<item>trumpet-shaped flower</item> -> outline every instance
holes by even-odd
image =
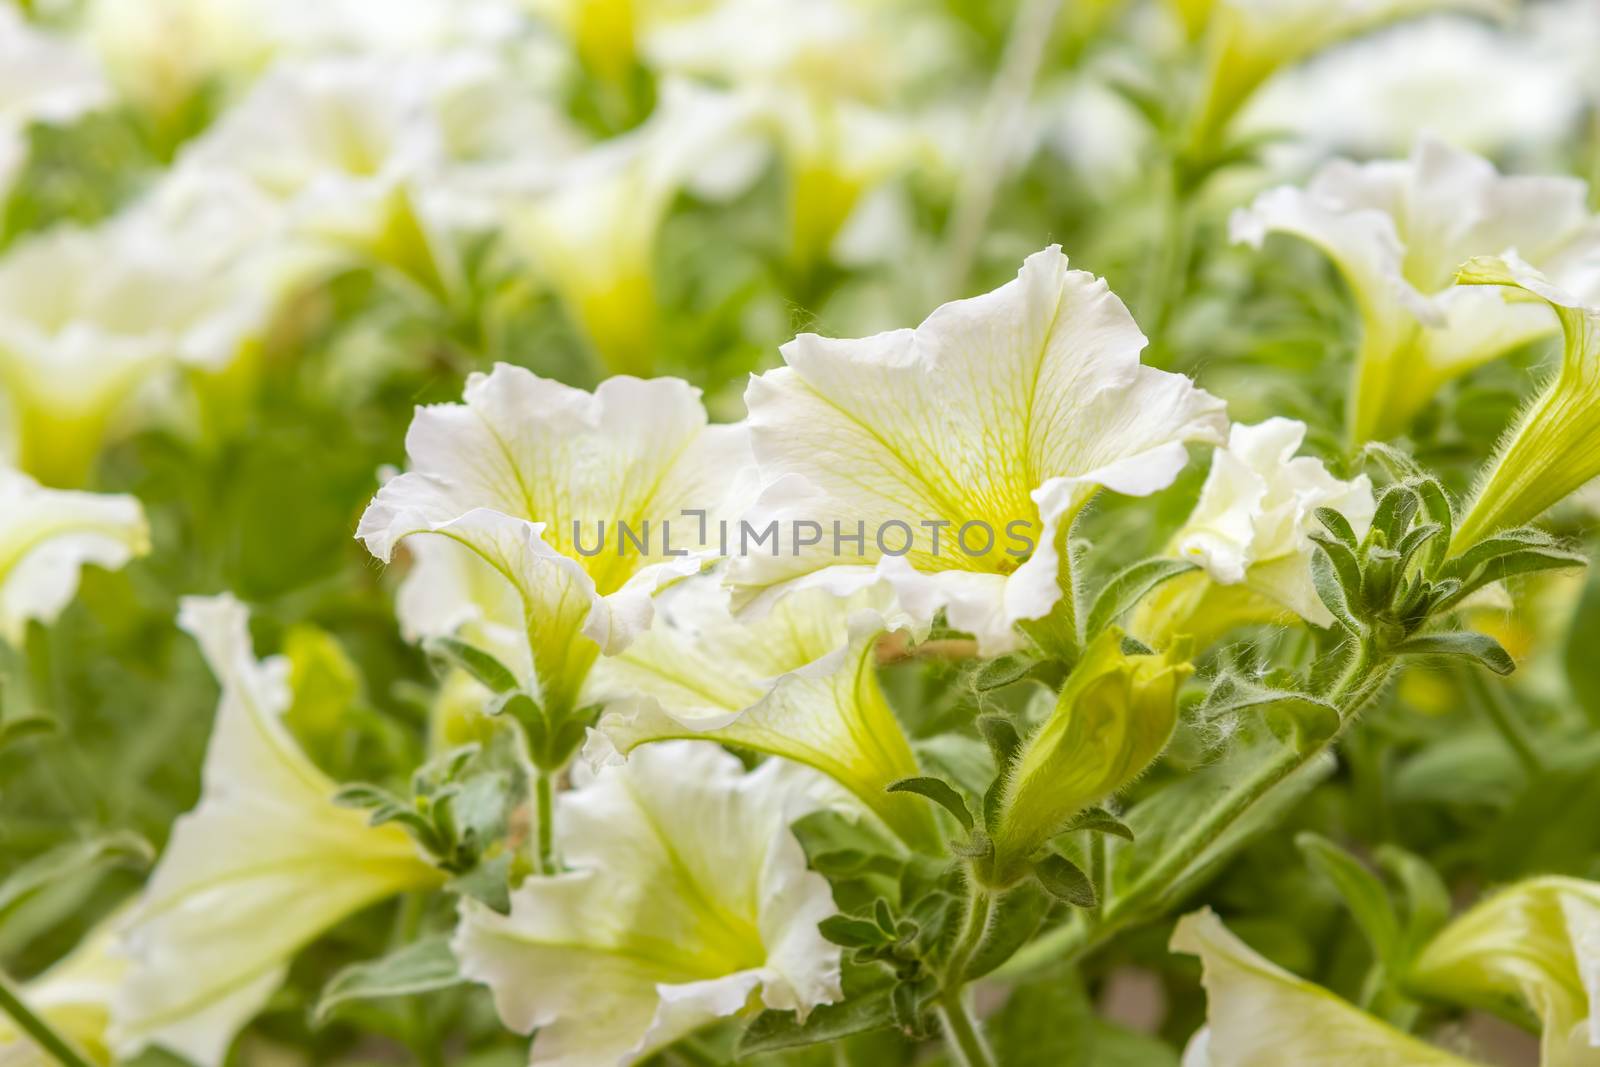
[[[1455,9],[1494,15],[1508,15],[1515,0],[1173,0],[1173,5],[1192,35],[1206,35],[1206,74],[1201,98],[1192,121],[1190,144],[1199,151],[1216,151],[1238,111],[1272,75],[1340,42],[1401,19],[1436,10]]]
[[[1500,1010],[1507,1003],[1522,1003],[1542,1023],[1541,1067],[1593,1067],[1600,1062],[1600,883],[1557,877],[1542,877],[1515,884],[1479,903],[1441,930],[1419,953],[1407,978],[1419,991],[1448,1000]]]
[[[305,756],[280,720],[289,703],[286,660],[256,661],[250,645],[245,607],[227,596],[184,601],[179,624],[196,638],[224,689],[207,753],[200,804],[176,823],[166,849],[124,928],[122,948],[133,962],[112,1006],[111,1044],[124,1057],[152,1044],[178,1051],[204,1067],[220,1064],[236,1032],[267,1003],[298,949],[352,913],[393,894],[438,884],[442,876],[420,857],[411,839],[396,826],[369,827],[366,814],[333,803],[336,785]]]
[[[1314,511],[1327,506],[1342,512],[1361,536],[1375,510],[1370,481],[1364,474],[1346,482],[1333,477],[1319,459],[1296,455],[1306,433],[1303,422],[1274,417],[1256,425],[1234,424],[1226,447],[1217,450],[1196,506],[1171,543],[1172,554],[1199,564],[1204,573],[1182,576],[1158,590],[1141,608],[1141,622],[1134,627],[1140,635],[1213,632],[1220,621],[1271,620],[1286,610],[1318,626],[1330,626],[1334,620],[1315,593],[1310,571],[1311,533],[1321,528]]]
[[[246,84],[277,61],[355,52],[399,58],[466,45],[490,45],[505,38],[518,25],[514,6],[494,0],[388,0],[380,5],[361,0],[92,0],[86,11],[86,35],[122,96],[153,118],[172,144],[189,134],[207,93],[227,93]]]
[[[0,199],[4,199],[26,155],[26,127],[30,122],[66,123],[106,103],[110,94],[103,77],[91,61],[68,42],[30,27],[19,11],[8,5],[0,8]]]
[[[711,594],[697,603],[662,609],[655,626],[618,656],[600,662],[592,679],[595,693],[616,695],[585,751],[592,760],[624,756],[647,743],[672,738],[704,738],[783,757],[821,771],[846,788],[909,844],[937,851],[942,843],[928,804],[913,795],[885,792],[891,782],[920,774],[912,749],[877,683],[874,657],[878,638],[894,624],[886,589],[877,586],[845,599],[823,590],[806,590],[786,599],[767,615],[746,625],[728,615],[725,593],[705,579],[694,580]]]
[[[979,876],[1003,888],[1025,873],[1025,861],[1065,828],[1074,815],[1127,785],[1145,770],[1163,750],[1177,722],[1177,692],[1193,668],[1176,653],[1129,655],[1121,650],[1122,633],[1110,627],[1090,645],[1063,687],[1054,710],[1026,741],[1007,777],[993,834],[994,852]]]
[[[764,486],[757,523],[771,515],[787,530],[785,549],[737,559],[732,574],[741,607],[761,597],[772,600],[798,583],[846,586],[886,577],[919,625],[943,609],[951,626],[974,633],[986,655],[1015,646],[1017,621],[1044,618],[1061,602],[1065,535],[1074,517],[1100,487],[1140,496],[1168,486],[1187,462],[1187,441],[1220,443],[1227,424],[1222,403],[1184,377],[1141,365],[1138,354],[1145,341],[1123,304],[1092,274],[1070,270],[1058,247],[1029,256],[1015,280],[986,295],[941,306],[919,326],[852,341],[802,335],[782,348],[788,366],[754,378],[747,393],[754,447]],[[794,535],[805,521],[825,532],[810,546]]]
[[[1280,1067],[1285,1064],[1309,1067],[1475,1067],[1468,1061],[1429,1045],[1356,1008],[1325,989],[1293,975],[1259,955],[1227,929],[1215,914],[1208,909],[1183,917],[1171,939],[1171,950],[1199,956],[1204,967],[1204,983],[1208,997],[1208,1026],[1195,1035],[1183,1059],[1184,1067]]]
[[[446,536],[474,551],[516,589],[541,693],[555,706],[571,707],[597,654],[618,652],[651,621],[651,595],[661,584],[699,569],[717,513],[748,456],[743,426],[709,426],[697,390],[676,379],[609,378],[590,394],[501,363],[489,374],[470,375],[462,403],[419,407],[406,438],[412,470],[384,484],[362,518],[357,535],[378,558],[388,562],[400,541],[418,532]]]
[[[661,69],[731,85],[775,134],[789,177],[789,252],[796,265],[812,268],[822,262],[866,195],[912,165],[927,173],[940,163],[934,139],[920,122],[883,106],[922,69],[937,69],[937,43],[911,9],[893,10],[855,0],[821,0],[798,7],[783,0],[722,0],[696,17],[665,21],[648,35],[646,47],[653,65]]]
[[[179,168],[201,180],[243,179],[281,207],[291,232],[399,270],[442,299],[457,282],[439,247],[442,222],[430,216],[421,194],[424,182],[437,183],[451,160],[451,142],[442,118],[450,97],[488,75],[488,65],[472,57],[448,57],[398,62],[370,57],[325,59],[284,65],[261,80],[246,98],[184,152]]]
[[[774,759],[747,774],[737,760],[709,742],[670,742],[641,749],[624,765],[602,768],[587,785],[563,796],[555,816],[558,839],[572,871],[528,880],[512,894],[512,912],[505,917],[467,900],[453,945],[464,975],[489,985],[502,1021],[518,1032],[536,1031],[530,1062],[573,1067],[627,1065],[709,1022],[757,1005],[801,1013],[840,998],[840,951],[821,938],[817,925],[835,909],[823,877],[810,871],[789,822],[815,808],[809,772]]]
[[[1337,49],[1273,80],[1239,117],[1240,132],[1247,136],[1292,131],[1303,152],[1287,152],[1294,159],[1342,154],[1368,159],[1407,153],[1425,130],[1458,147],[1492,157],[1543,158],[1574,130],[1585,100],[1577,74],[1569,65],[1554,61],[1529,33],[1513,33],[1473,18],[1441,15],[1401,25]]]
[[[50,484],[71,485],[82,481],[136,390],[180,361],[218,367],[264,320],[265,302],[241,272],[213,271],[207,258],[191,259],[166,241],[172,237],[142,213],[93,229],[58,228],[14,247],[0,262],[0,399],[8,415],[17,465]]]
[[[29,619],[52,622],[76,592],[81,567],[89,563],[114,570],[149,550],[149,531],[140,501],[130,496],[46,489],[23,473],[0,466],[0,639],[19,646]]]
[[[1469,506],[1452,539],[1452,551],[1462,551],[1497,530],[1530,522],[1546,509],[1600,475],[1600,310],[1565,292],[1515,255],[1503,259],[1481,258],[1468,262],[1458,278],[1462,284],[1509,287],[1527,294],[1554,310],[1564,336],[1560,369],[1501,444],[1481,478]]]
[[[1455,271],[1469,257],[1516,251],[1583,296],[1600,286],[1600,228],[1586,206],[1585,184],[1572,178],[1501,176],[1487,161],[1424,136],[1408,160],[1356,164],[1336,160],[1322,169],[1305,190],[1285,186],[1263,193],[1251,207],[1234,213],[1233,239],[1259,246],[1269,232],[1283,232],[1311,242],[1328,255],[1349,286],[1363,325],[1346,419],[1352,445],[1400,433],[1444,383],[1524,343],[1553,333],[1557,322],[1545,309],[1531,304],[1508,304],[1498,292],[1455,285]]]
[[[127,960],[115,951],[117,915],[93,928],[69,954],[21,987],[20,994],[27,1006],[95,1063],[111,1062],[106,1036],[111,1002],[127,971]],[[57,1062],[12,1026],[9,1020],[0,1015],[0,1063],[8,1067],[55,1067]]]
[[[545,278],[606,368],[615,373],[647,374],[655,361],[657,305],[654,272],[656,236],[676,196],[713,162],[724,158],[749,124],[749,106],[731,95],[674,82],[665,85],[656,111],[643,126],[558,163],[535,168],[535,177],[518,179],[527,187],[507,203],[507,236]]]

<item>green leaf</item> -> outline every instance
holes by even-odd
[[[1430,522],[1441,526],[1441,533],[1429,542],[1424,558],[1424,572],[1430,575],[1436,573],[1447,556],[1449,543],[1454,530],[1454,510],[1448,495],[1438,481],[1430,476],[1416,480],[1414,484],[1422,504],[1423,509]]]
[[[1031,657],[1019,654],[1014,654],[985,662],[973,676],[972,685],[977,692],[988,692],[1014,684],[1026,678],[1038,665],[1038,661]]]
[[[1377,460],[1396,481],[1408,481],[1425,479],[1429,476],[1410,455],[1401,450],[1382,442],[1369,442],[1362,450],[1362,455]]]
[[[1106,628],[1137,605],[1142,598],[1160,585],[1178,576],[1196,569],[1196,565],[1188,561],[1157,557],[1133,564],[1110,578],[1097,595],[1088,613],[1085,632],[1087,639],[1091,640]]]
[[[1134,834],[1131,828],[1111,813],[1100,807],[1090,807],[1081,811],[1071,819],[1061,832],[1068,833],[1083,831],[1114,836],[1130,841],[1134,840]]]
[[[46,891],[59,882],[114,867],[144,867],[154,858],[154,850],[148,841],[134,833],[122,831],[90,839],[70,842],[57,846],[19,866],[0,884],[0,919],[4,917],[40,893]]]
[[[1497,674],[1508,675],[1515,670],[1515,662],[1500,644],[1488,635],[1472,631],[1456,631],[1416,635],[1400,643],[1395,650],[1399,655],[1428,655],[1461,656],[1472,659]]]
[[[1403,573],[1409,566],[1414,555],[1425,546],[1430,544],[1445,533],[1445,529],[1440,523],[1430,522],[1412,528],[1402,537],[1395,550],[1398,556],[1397,569]]]
[[[1449,890],[1440,876],[1426,860],[1397,846],[1384,843],[1375,850],[1374,857],[1378,864],[1403,890],[1406,905],[1405,914],[1406,957],[1410,958],[1450,920],[1452,905]]]
[[[1012,1067],[1095,1067],[1091,1037],[1094,1015],[1081,979],[1074,971],[1058,967],[1055,972],[1014,989],[1001,1010],[986,1026],[992,1040],[997,1062]]]
[[[1345,850],[1317,834],[1304,832],[1296,836],[1295,843],[1311,868],[1324,878],[1337,891],[1365,936],[1376,959],[1386,963],[1397,963],[1401,946],[1401,925],[1388,892],[1380,879]]]
[[[448,890],[478,901],[500,915],[508,915],[511,909],[510,892],[510,878],[515,856],[509,852],[503,852],[493,857],[481,860],[469,870],[451,879],[444,887]]]
[[[851,1035],[893,1025],[892,988],[879,988],[837,1003],[821,1005],[811,1011],[802,1023],[793,1011],[765,1010],[753,1019],[737,1043],[738,1058],[836,1040]]]
[[[970,831],[973,826],[973,819],[962,796],[956,789],[941,779],[929,777],[910,777],[893,782],[886,787],[886,792],[911,792],[930,800],[944,808],[961,823],[964,828]]]
[[[1313,548],[1311,567],[1314,588],[1320,600],[1333,616],[1337,624],[1353,635],[1359,636],[1362,632],[1361,624],[1356,620],[1351,610],[1347,593],[1348,574],[1335,562],[1336,554],[1348,553],[1344,546],[1334,542],[1315,541]],[[1359,569],[1354,576],[1356,583],[1355,588],[1359,588]]]
[[[450,948],[448,935],[441,934],[425,938],[378,959],[350,965],[340,971],[324,985],[312,1014],[317,1025],[325,1022],[342,1007],[353,1002],[431,992],[454,986],[465,982]]]
[[[1402,483],[1389,485],[1379,495],[1369,531],[1381,532],[1387,545],[1396,545],[1409,526],[1421,504],[1418,494],[1408,485]]]
[[[874,922],[841,914],[830,916],[819,923],[818,928],[823,938],[833,944],[848,948],[869,947],[887,943],[889,936]]]
[[[1076,907],[1085,908],[1095,907],[1097,895],[1087,874],[1060,854],[1050,854],[1034,865],[1034,874],[1038,881],[1052,896]]]
[[[423,643],[424,651],[430,656],[465,670],[474,678],[493,692],[500,694],[512,692],[519,688],[519,684],[513,672],[490,653],[458,639],[449,637],[431,637]]]
[[[1322,506],[1315,509],[1315,516],[1333,537],[1353,552],[1359,547],[1359,541],[1349,521],[1338,511],[1330,507]]]

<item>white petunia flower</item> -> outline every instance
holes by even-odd
[[[708,1023],[758,1005],[801,1013],[840,998],[840,950],[823,939],[816,926],[836,910],[827,882],[807,868],[804,854],[788,824],[817,806],[808,772],[774,759],[747,774],[737,760],[709,742],[669,742],[639,750],[626,764],[601,769],[591,782],[564,796],[556,814],[558,840],[572,871],[528,879],[512,895],[512,912],[504,917],[466,900],[453,946],[463,974],[489,986],[502,1021],[517,1032],[536,1031],[531,1063],[564,1067],[610,1067],[628,1064]]]
[[[1600,290],[1600,227],[1588,209],[1585,183],[1571,178],[1502,176],[1487,161],[1424,136],[1408,160],[1357,164],[1337,160],[1322,168],[1306,190],[1284,186],[1262,194],[1250,208],[1236,211],[1232,221],[1233,238],[1259,247],[1269,232],[1288,233],[1313,243],[1329,256],[1351,289],[1363,325],[1347,419],[1351,444],[1398,434],[1446,382],[1526,342],[1554,333],[1558,325],[1547,309],[1531,303],[1508,303],[1497,290],[1454,285],[1455,271],[1468,258],[1513,250],[1582,295]]]
[[[880,586],[843,598],[824,590],[805,590],[785,599],[767,615],[746,625],[728,614],[726,592],[708,575],[672,590],[658,607],[657,624],[619,655],[599,662],[591,679],[592,696],[610,701],[585,750],[591,760],[604,761],[636,751],[641,745],[673,738],[704,738],[801,762],[825,774],[849,791],[908,844],[937,852],[942,840],[928,804],[919,797],[885,791],[889,783],[921,774],[908,741],[879,687],[874,666],[878,638],[897,624],[887,588]]]
[[[764,488],[759,508],[744,523],[759,531],[768,519],[779,522],[782,544],[771,551],[747,548],[731,572],[739,607],[772,600],[802,583],[847,588],[885,577],[920,626],[943,609],[951,626],[974,634],[987,655],[1016,645],[1015,623],[1048,616],[1062,598],[1064,541],[1072,520],[1099,488],[1141,496],[1168,486],[1187,462],[1187,442],[1220,443],[1226,426],[1223,404],[1182,376],[1144,367],[1138,357],[1146,341],[1124,306],[1099,278],[1068,269],[1066,257],[1054,246],[1027,259],[1016,279],[989,294],[943,305],[918,327],[847,341],[804,334],[782,347],[788,366],[754,378],[747,393],[753,442]],[[805,522],[821,531],[813,544],[799,543]]]
[[[749,458],[744,426],[709,426],[697,390],[676,379],[608,378],[592,394],[539,377],[524,369],[500,363],[489,375],[474,373],[467,381],[463,403],[420,407],[406,438],[412,470],[385,483],[363,516],[357,534],[375,556],[388,562],[400,541],[418,532],[448,536],[478,554],[516,588],[542,694],[554,706],[570,708],[597,654],[618,652],[651,621],[651,596],[661,584],[697,570],[723,502]]]
[[[1541,1067],[1594,1067],[1600,1063],[1600,883],[1554,876],[1531,879],[1508,887],[1469,909],[1438,933],[1419,953],[1407,977],[1419,992],[1463,1003],[1496,1006],[1520,1001],[1538,1016],[1542,1027]]]
[[[115,952],[116,926],[120,912],[91,929],[71,952],[22,986],[19,993],[30,1009],[96,1063],[109,1063],[112,1059],[105,1040],[111,1004],[127,969],[127,960]],[[0,1063],[8,1067],[57,1067],[57,1062],[15,1028],[10,1021],[0,1014]]]
[[[120,1056],[130,1056],[152,1044],[178,1051],[203,1067],[219,1065],[238,1030],[264,1007],[299,949],[343,919],[374,902],[407,890],[432,887],[442,880],[398,826],[369,827],[366,814],[332,802],[338,786],[306,758],[280,719],[290,702],[286,660],[257,661],[251,648],[246,608],[230,596],[185,599],[178,623],[199,642],[223,690],[206,758],[200,804],[175,824],[169,843],[124,928],[122,947],[133,963],[112,1007],[111,1044]]]
[[[26,127],[33,122],[65,124],[106,103],[111,93],[97,67],[68,41],[31,27],[14,6],[0,6],[0,201],[4,200],[26,155]]]
[[[208,92],[229,95],[278,61],[357,53],[398,59],[435,53],[455,47],[491,46],[512,36],[519,22],[514,3],[497,0],[313,0],[91,0],[85,15],[85,35],[121,94],[156,120],[166,135],[181,139]]]
[[[1359,536],[1363,535],[1375,509],[1370,480],[1363,474],[1348,482],[1335,479],[1319,459],[1297,455],[1307,428],[1296,420],[1273,418],[1253,426],[1234,424],[1226,447],[1217,450],[1196,506],[1173,540],[1174,554],[1199,564],[1211,581],[1224,586],[1243,585],[1316,625],[1327,626],[1334,621],[1315,593],[1310,571],[1311,533],[1321,529],[1315,509],[1328,506],[1343,513]]]
[[[644,44],[653,67],[730,86],[774,135],[789,178],[789,252],[796,265],[811,269],[841,250],[833,247],[871,193],[913,167],[923,176],[944,167],[933,122],[911,114],[911,108],[891,106],[921,72],[933,78],[948,55],[933,20],[914,10],[848,0],[819,0],[799,6],[783,0],[721,0],[696,17],[666,20],[649,34]],[[948,129],[952,116],[939,116],[938,128]]]
[[[1183,1067],[1349,1067],[1475,1067],[1468,1061],[1429,1045],[1364,1012],[1321,987],[1297,977],[1260,956],[1229,931],[1209,909],[1185,916],[1177,925],[1170,946],[1173,951],[1200,956],[1208,999],[1208,1026],[1195,1035],[1184,1055]]]
[[[1235,115],[1270,76],[1340,42],[1393,22],[1432,11],[1453,9],[1502,16],[1510,13],[1516,0],[1170,0],[1192,35],[1205,35],[1207,68],[1200,102],[1195,111],[1190,136],[1194,149],[1213,152],[1220,146]]]
[[[0,261],[0,404],[8,416],[17,464],[50,484],[73,485],[82,481],[139,387],[182,363],[223,366],[243,341],[263,328],[270,301],[255,275],[215,268],[207,255],[185,256],[189,244],[139,210],[130,215],[90,229],[59,227],[14,246]]]
[[[1508,151],[1544,158],[1574,131],[1584,101],[1576,72],[1551,60],[1531,37],[1465,17],[1442,15],[1395,27],[1335,50],[1275,79],[1239,117],[1244,135],[1292,132],[1301,149],[1282,153],[1292,158],[1316,160],[1340,152],[1360,159],[1406,154],[1421,135],[1430,132],[1457,147],[1494,157]]]
[[[501,168],[486,168],[482,180],[505,189],[505,235],[552,287],[606,369],[616,373],[648,374],[655,361],[657,305],[654,272],[656,237],[676,197],[700,176],[713,175],[747,133],[751,112],[744,101],[724,93],[669,81],[651,118],[638,128],[568,158],[551,159],[546,152]]]
[[[81,566],[91,564],[115,570],[149,550],[149,530],[142,507],[136,497],[47,489],[21,472],[0,466],[0,640],[20,645],[29,620],[53,621],[76,592]]]
[[[441,221],[430,216],[424,190],[440,185],[452,159],[452,141],[443,119],[452,97],[492,75],[493,66],[470,55],[399,61],[371,57],[326,59],[283,65],[272,72],[182,155],[178,170],[194,183],[241,181],[281,208],[289,234],[319,241],[350,256],[391,266],[443,299],[460,284],[441,248]]]

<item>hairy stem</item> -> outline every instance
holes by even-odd
[[[0,1012],[9,1017],[26,1038],[48,1055],[66,1067],[93,1067],[89,1058],[72,1043],[32,1010],[23,1000],[19,992],[7,977],[0,973]]]
[[[553,772],[540,768],[537,773],[535,783],[535,795],[537,830],[537,848],[534,865],[538,874],[545,875],[557,873],[559,866],[555,853],[553,822],[554,810]]]
[[[939,1013],[945,1035],[955,1063],[962,1067],[995,1067],[996,1061],[967,1005],[960,989],[952,989],[940,995],[939,1002]]]

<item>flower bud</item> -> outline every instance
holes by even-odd
[[[1111,627],[1091,644],[1065,684],[1054,711],[1026,742],[1006,780],[994,829],[994,855],[981,876],[999,886],[1009,885],[1022,875],[1028,858],[1061,831],[1073,815],[1133,781],[1162,751],[1175,727],[1177,690],[1192,671],[1186,642],[1178,641],[1163,654],[1126,654],[1122,648],[1123,633]]]

